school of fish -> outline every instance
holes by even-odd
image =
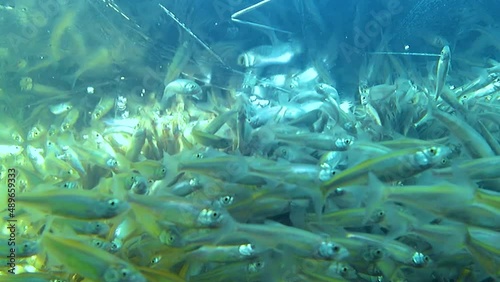
[[[127,78],[142,72],[138,46],[131,50],[124,40],[91,48],[100,36],[71,30],[82,20],[79,14],[93,9],[72,3],[56,17],[44,19],[53,32],[46,38],[45,60],[27,59],[1,72],[1,76],[15,72],[15,84],[0,78],[0,97],[3,105],[30,104],[25,110],[2,105],[0,136],[0,179],[5,186],[11,169],[15,169],[16,274],[9,273],[7,220],[10,213],[1,205],[3,222],[0,238],[0,281],[101,281],[105,282],[188,281],[500,281],[500,63],[492,59],[479,65],[475,75],[452,65],[455,57],[449,44],[438,46],[439,57],[431,58],[426,72],[398,55],[370,56],[363,64],[355,100],[337,89],[313,62],[301,69],[288,67],[305,51],[299,40],[254,47],[240,53],[233,63],[243,71],[241,83],[233,87],[222,87],[191,77],[183,72],[193,52],[186,44],[188,36],[181,36],[179,46],[168,60],[159,88],[126,92],[120,83],[138,83]],[[112,73],[115,65],[128,65],[127,76],[109,84],[97,78]],[[47,72],[69,70],[66,87],[42,79]],[[115,37],[112,28],[102,31]]]

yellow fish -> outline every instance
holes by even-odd
[[[107,219],[115,217],[129,210],[130,205],[126,202],[110,196],[104,195],[88,190],[78,190],[74,189],[70,190],[54,189],[54,190],[31,192],[18,194],[16,200],[20,208],[32,209],[53,215],[68,218],[87,220]]]
[[[81,241],[45,233],[42,239],[42,245],[50,258],[54,258],[61,263],[71,272],[78,273],[84,277],[94,281],[113,282],[147,282],[146,278],[131,264],[101,249],[89,245]]]

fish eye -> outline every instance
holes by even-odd
[[[243,67],[245,64],[245,60],[243,55],[242,55],[238,57],[238,65],[242,65]]]
[[[125,278],[129,276],[130,275],[130,271],[127,269],[122,269],[121,274],[122,278]]]
[[[347,273],[348,272],[348,268],[346,267],[342,267],[341,272],[343,273]]]
[[[233,201],[233,197],[229,196],[224,196],[222,199],[222,203],[226,205],[232,204],[230,203]]]
[[[351,143],[351,140],[347,139],[346,140],[345,138],[344,143],[348,145],[349,144]]]
[[[153,259],[152,257],[151,264],[157,264],[159,262],[160,258],[156,257],[154,257]]]
[[[203,158],[203,154],[201,153],[197,153],[196,155],[195,153],[195,157],[199,159]]]
[[[339,252],[340,251],[340,247],[338,246],[333,246],[332,250],[335,252]]]
[[[347,192],[343,189],[341,188],[337,188],[334,190],[334,194],[338,196],[343,195]],[[332,173],[335,174],[335,172]]]
[[[444,157],[441,161],[441,163],[442,165],[447,164],[448,160],[445,158]]]
[[[211,214],[213,218],[217,218],[219,215],[219,213],[215,211],[213,212],[211,213],[213,214]]]
[[[108,199],[108,204],[109,206],[114,208],[114,207],[118,206],[119,200],[115,199],[110,199],[109,201]]]
[[[119,249],[121,245],[119,243],[113,242],[111,244],[110,251],[114,252],[118,250]]]
[[[433,147],[429,149],[429,152],[433,155],[435,155],[437,152],[436,148]]]

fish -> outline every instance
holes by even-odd
[[[191,131],[191,135],[195,140],[197,142],[202,145],[218,149],[224,149],[228,148],[232,146],[232,140],[228,138],[222,137],[202,131],[196,129],[192,129]]]
[[[22,136],[22,132],[20,127],[18,123],[14,120],[8,117],[4,116],[2,116],[3,124],[4,125],[0,130],[0,144],[11,145],[18,145],[22,146],[24,141],[25,141],[23,137]]]
[[[116,169],[120,167],[120,163],[117,159],[124,160],[118,157],[114,157],[106,152],[101,152],[93,148],[87,148],[78,144],[75,146],[70,146],[78,155],[82,159],[91,164],[107,169]]]
[[[444,124],[445,124],[452,134],[456,136],[463,144],[469,153],[473,158],[487,157],[491,157],[495,156],[495,154],[489,145],[485,140],[483,136],[477,132],[477,130],[457,116],[453,116],[449,114],[439,110],[431,108],[431,115],[437,119]]]
[[[207,262],[231,262],[243,260],[249,260],[256,257],[256,251],[254,246],[250,244],[242,244],[240,245],[214,246],[206,245],[189,252],[186,255],[186,259],[190,261]]]
[[[179,171],[185,171],[194,172],[217,178],[230,182],[236,182],[244,180],[248,175],[248,165],[245,159],[240,156],[222,154],[211,157],[203,157],[199,159],[190,159],[186,158],[178,160],[177,169]]]
[[[53,105],[49,106],[49,109],[51,113],[55,115],[59,115],[65,113],[69,111],[73,108],[73,106],[71,102],[63,102]]]
[[[328,151],[345,151],[352,145],[354,141],[352,137],[348,136],[342,137],[338,137],[330,136],[325,134],[309,133],[300,133],[300,132],[289,134],[291,133],[286,133],[274,132],[276,141],[286,142],[292,144],[299,145],[307,147],[314,149]]]
[[[67,162],[76,170],[82,175],[86,175],[86,170],[77,153],[70,147],[66,145],[61,148],[62,152],[62,154],[56,156],[57,158]]]
[[[349,252],[341,245],[336,243],[333,239],[325,238],[322,236],[308,231],[293,227],[287,226],[274,222],[268,221],[266,225],[254,224],[236,224],[231,227],[231,233],[232,240],[239,238],[249,240],[253,244],[264,247],[284,250],[289,251],[301,257],[322,259],[329,260],[340,260],[348,256]],[[224,241],[227,234],[219,241]],[[276,240],[278,236],[280,239]]]
[[[306,224],[313,226],[319,227],[323,230],[329,227],[342,227],[346,228],[353,227],[358,227],[374,225],[380,223],[385,219],[386,215],[386,211],[382,208],[377,209],[372,212],[373,213],[367,214],[367,208],[351,208],[347,209],[343,209],[335,211],[328,212],[321,215],[320,219],[314,214],[306,214]]]
[[[85,220],[91,220],[110,219],[125,213],[130,209],[129,203],[107,195],[102,195],[89,190],[78,190],[74,189],[68,190],[52,189],[45,191],[32,191],[18,194],[16,199],[20,208],[24,208],[39,211],[54,216],[66,218]]]
[[[450,167],[439,168],[433,171],[433,175],[440,176],[453,176],[454,172],[457,170],[465,174],[469,179],[474,180],[484,180],[495,179],[500,178],[500,172],[496,169],[499,164],[500,166],[500,156],[492,156],[494,157],[480,158],[467,160]]]
[[[400,242],[395,240],[387,240],[382,236],[373,234],[363,233],[349,233],[345,236],[349,239],[358,240],[365,243],[369,244],[373,244],[382,248],[386,253],[389,257],[399,262],[409,266],[420,267],[424,267],[430,264],[432,261],[430,257],[422,253],[415,250],[411,247]]]
[[[362,185],[368,183],[369,175],[371,173],[384,182],[388,182],[400,180],[408,178],[424,171],[438,164],[452,152],[447,146],[431,146],[422,148],[413,148],[394,151],[387,154],[364,161],[352,166],[329,179],[321,184],[321,189],[324,195],[327,195],[337,188],[354,185]]]
[[[47,128],[43,125],[38,123],[33,126],[28,130],[26,140],[30,142],[39,140],[40,138],[44,137],[47,133]]]
[[[118,282],[134,281],[135,282],[147,282],[146,278],[130,263],[94,246],[90,246],[76,239],[59,235],[55,235],[45,232],[41,240],[43,247],[50,258],[54,258],[73,273],[77,273],[84,277],[95,281]]]
[[[63,227],[63,226],[67,226],[71,228],[76,234],[85,235],[90,235],[105,236],[109,233],[110,229],[110,225],[103,221],[95,221],[79,220],[64,218],[57,218],[52,221],[52,225],[59,229]]]
[[[0,159],[4,159],[10,157],[15,157],[21,154],[24,150],[25,149],[21,146],[17,145],[0,145]]]
[[[164,83],[167,85],[176,79],[182,71],[183,67],[187,65],[193,53],[193,49],[189,43],[189,40],[183,40],[181,39],[167,70],[164,80]]]
[[[220,209],[212,208],[208,205],[194,203],[185,199],[185,198],[174,196],[152,197],[140,195],[134,195],[130,194],[126,196],[128,200],[132,205],[134,211],[144,215],[143,211],[147,211],[147,214],[153,214],[162,221],[178,224],[180,226],[195,228],[216,228],[220,226],[223,226],[229,215]]]
[[[474,201],[474,197],[476,189],[471,185],[458,185],[451,183],[445,182],[432,185],[406,185],[402,188],[395,186],[388,186],[379,181],[373,174],[370,174],[370,190],[367,202],[367,206],[378,207],[380,202],[390,201],[400,203],[418,208],[424,207],[426,211],[436,212],[437,214],[444,213],[448,211],[466,206]],[[446,199],[446,206],[442,206],[442,199]]]
[[[465,245],[467,249],[475,259],[490,275],[496,279],[500,277],[500,271],[497,266],[499,261],[500,250],[497,243],[500,238],[500,233],[496,231],[492,230],[475,227],[469,227],[467,230],[467,237]]]
[[[21,273],[17,273],[14,275],[4,276],[0,276],[0,281],[4,282],[42,282],[63,281],[67,281],[63,279],[66,275],[62,274],[42,272],[25,272]]]
[[[34,169],[41,175],[45,176],[45,173],[47,169],[45,161],[45,157],[42,154],[43,150],[39,148],[36,148],[30,145],[29,144],[26,148],[26,150],[27,156]]]
[[[0,242],[1,244],[0,251],[5,254],[9,254],[11,252],[11,248],[15,250],[16,258],[27,258],[39,254],[41,251],[40,242],[38,239],[21,237],[14,240],[3,236],[0,237]],[[1,259],[4,260],[4,258]]]
[[[113,50],[110,48],[102,46],[102,47],[96,49],[93,53],[89,54],[85,54],[81,59],[79,67],[70,77],[70,82],[73,89],[80,77],[85,74],[89,74],[93,70],[94,72],[104,70],[111,66],[114,62],[116,58],[117,54],[113,54]]]
[[[196,97],[202,94],[202,90],[200,86],[195,82],[191,80],[185,79],[176,79],[165,86],[162,97],[161,96],[160,104],[162,109],[166,109],[171,106],[171,100],[177,93],[183,96],[192,97]]]
[[[300,272],[310,279],[317,279],[317,281],[346,281],[354,279],[358,277],[356,270],[350,265],[346,263],[342,262],[335,262],[325,261],[310,259],[302,259],[298,264],[300,268]]]
[[[95,107],[91,114],[91,121],[95,121],[99,120],[103,117],[108,113],[110,112],[113,107],[115,103],[115,101],[112,97],[106,96],[104,98],[103,96]]]
[[[436,77],[435,94],[435,98],[436,102],[439,98],[441,93],[442,92],[445,85],[446,80],[448,76],[448,72],[450,67],[451,55],[450,47],[446,44],[442,49],[440,55],[437,65]]]
[[[279,65],[288,64],[294,57],[302,52],[302,46],[297,42],[291,42],[287,43],[281,43],[275,46],[269,45],[264,45],[255,47],[247,51],[240,55],[237,59],[237,63],[241,66],[248,68],[260,68],[272,65]]]
[[[127,151],[125,157],[129,160],[133,162],[138,161],[139,156],[144,145],[146,140],[146,130],[144,129],[138,129],[133,135],[132,140]]]
[[[244,261],[228,263],[221,265],[215,267],[207,271],[201,273],[197,273],[189,274],[188,276],[190,280],[203,282],[214,281],[224,281],[224,277],[236,277],[234,276],[243,277],[247,280],[252,281],[261,280],[268,277],[269,274],[265,271],[268,266],[270,258],[264,257],[266,258],[257,258],[253,260],[249,261]]]
[[[60,127],[61,132],[66,132],[71,129],[72,129],[78,120],[80,113],[78,109],[74,108],[68,112],[66,116],[63,120]]]
[[[50,39],[51,55],[53,58],[50,60],[56,62],[66,56],[62,50],[64,50],[61,45],[63,44],[63,37],[74,24],[78,14],[78,6],[73,9],[68,10],[67,13],[61,14],[56,23],[50,35]]]
[[[143,176],[148,179],[156,180],[160,180],[166,177],[169,172],[168,169],[167,165],[162,162],[153,160],[142,160],[142,161],[130,163],[130,167],[133,169],[137,171]]]

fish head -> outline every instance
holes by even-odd
[[[447,158],[451,153],[451,149],[446,146],[431,146],[416,153],[415,158],[416,161],[419,166],[434,166],[440,164],[442,165],[447,163]]]
[[[121,282],[131,281],[138,282],[146,282],[146,280],[142,274],[128,265],[123,264],[121,263],[117,263],[119,264],[111,265],[108,267],[103,275],[103,281],[110,282],[120,281]]]
[[[41,134],[41,130],[37,127],[39,126],[33,126],[28,132],[27,136],[27,140],[30,141],[31,141],[35,140],[39,138]]]
[[[451,56],[451,54],[450,47],[447,45],[445,45],[441,51],[440,56],[440,60],[449,60]]]
[[[328,259],[340,260],[347,257],[349,254],[348,250],[344,247],[334,242],[330,241],[325,241],[320,244],[318,251],[318,254],[321,258]]]
[[[252,67],[255,63],[255,56],[249,52],[245,53],[244,53],[239,56],[238,55],[237,61],[238,65],[248,68],[248,67]]]
[[[202,93],[202,89],[201,88],[198,84],[193,81],[189,81],[185,83],[184,88],[184,93],[191,95],[198,95]]]
[[[130,209],[130,205],[127,201],[122,201],[116,198],[107,198],[102,202],[103,214],[103,218],[112,218],[129,210]]]

